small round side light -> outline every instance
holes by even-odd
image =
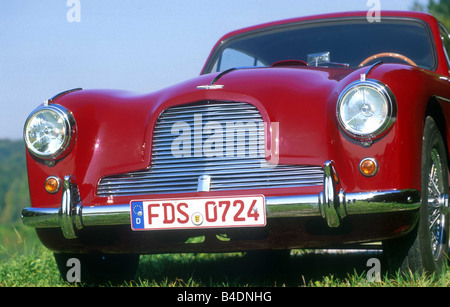
[[[373,158],[365,158],[361,160],[359,167],[362,174],[363,175],[367,177],[371,177],[375,175],[378,171],[378,165],[377,161]]]
[[[45,189],[48,193],[53,194],[58,193],[61,187],[61,181],[58,177],[54,176],[49,176],[45,181]]]

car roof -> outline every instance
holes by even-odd
[[[293,18],[287,19],[264,23],[239,29],[228,33],[222,37],[219,41],[220,42],[228,38],[239,34],[269,27],[301,22],[308,21],[320,20],[325,19],[333,19],[353,17],[366,17],[369,13],[366,11],[354,11],[352,12],[344,12],[315,15]],[[430,22],[435,21],[435,17],[427,13],[422,12],[408,11],[381,11],[381,18],[386,17],[397,17],[408,18],[421,19]]]

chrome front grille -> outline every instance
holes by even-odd
[[[200,187],[199,178],[206,175],[210,181],[206,190],[215,191],[311,186],[323,184],[323,170],[321,166],[269,165],[264,158],[264,124],[258,109],[246,103],[226,102],[205,102],[173,107],[166,110],[159,117],[154,130],[151,166],[147,169],[102,178],[99,183],[97,193],[99,197],[176,193],[204,191],[205,186]]]

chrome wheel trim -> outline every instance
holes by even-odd
[[[430,233],[431,245],[431,249],[434,259],[438,259],[442,249],[444,236],[445,222],[445,213],[444,211],[448,197],[448,195],[444,192],[445,190],[443,177],[444,173],[442,169],[441,160],[437,148],[433,147],[431,151],[431,165],[428,177],[428,225]]]

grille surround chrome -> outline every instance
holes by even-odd
[[[127,173],[104,177],[99,182],[96,194],[100,197],[145,195],[198,192],[199,176],[210,176],[209,191],[241,190],[312,186],[323,185],[323,170],[322,166],[298,165],[269,165],[264,156],[265,141],[264,132],[264,122],[257,108],[247,103],[235,102],[202,101],[196,103],[168,108],[160,115],[155,126],[152,148],[152,158],[150,167],[146,169]],[[212,133],[206,135],[201,132],[201,139],[198,131],[204,132],[204,122],[211,123],[217,127],[233,127],[233,154],[228,146],[220,152],[216,147],[211,151],[205,150],[205,141],[211,140]],[[172,134],[174,125],[181,122],[187,130],[185,123],[191,127],[191,142],[194,135],[193,146],[189,147],[189,152],[183,147],[182,155],[175,157],[173,148],[174,140],[181,135]],[[222,133],[222,140],[230,136],[230,132],[226,130],[227,135]],[[200,126],[198,121],[200,117],[202,121]],[[256,130],[251,129],[256,126]]]

